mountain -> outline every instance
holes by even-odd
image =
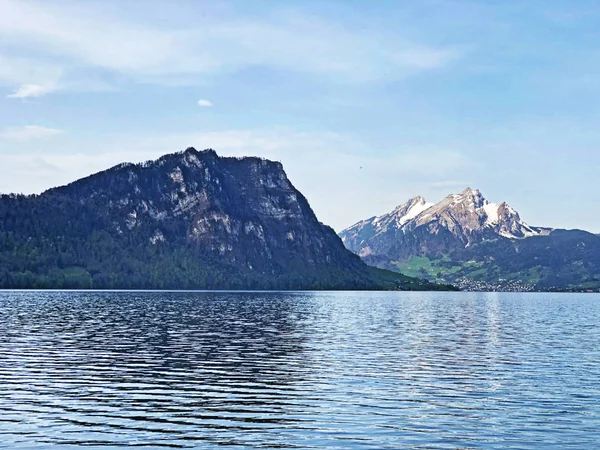
[[[358,257],[347,251],[333,230],[319,222],[303,195],[290,183],[280,163],[258,158],[221,158],[212,150],[199,151],[189,148],[183,152],[163,156],[158,160],[136,165],[127,163],[37,195],[3,195],[0,199],[0,288],[38,288],[243,289],[365,289],[396,288],[415,289],[438,288],[432,284],[367,267]]]
[[[580,230],[556,230],[549,228],[531,226],[522,220],[517,212],[506,203],[496,204],[485,199],[479,190],[468,188],[459,194],[451,194],[437,204],[427,203],[423,197],[415,197],[387,214],[362,221],[350,227],[339,234],[347,248],[360,256],[369,264],[438,281],[457,284],[465,289],[504,290],[570,289],[579,290],[600,288],[600,237]]]

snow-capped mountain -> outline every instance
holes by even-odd
[[[436,204],[426,202],[423,197],[418,196],[399,206],[389,213],[362,221],[341,232],[340,235],[347,248],[362,256],[371,255],[382,247],[382,241],[390,239],[389,246],[397,246],[399,241],[403,241],[406,235],[419,231],[424,231],[429,235],[435,236],[448,234],[456,239],[452,246],[467,247],[475,242],[500,238],[517,239],[550,234],[551,229],[530,226],[522,220],[517,212],[506,203],[493,203],[484,198],[479,190],[468,188],[459,194],[451,194]]]
[[[531,226],[522,220],[517,212],[505,203],[493,203],[484,198],[479,190],[468,188],[459,194],[449,195],[437,204],[427,203],[423,197],[415,197],[387,214],[362,221],[350,227],[339,234],[347,248],[359,255],[369,264],[432,280],[454,283],[464,289],[489,290],[525,290],[540,289],[579,290],[600,289],[600,237],[581,230],[559,230]]]

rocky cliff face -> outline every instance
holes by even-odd
[[[305,198],[294,187],[288,179],[280,163],[257,158],[221,158],[212,149],[200,152],[190,148],[183,152],[141,165],[123,165],[104,173],[49,192],[45,195],[76,195],[81,198],[103,199],[113,230],[120,234],[135,233],[148,235],[148,244],[159,245],[185,241],[205,252],[227,261],[266,273],[275,273],[291,261],[308,266],[339,264],[358,269],[361,264],[349,257],[332,229],[319,223]]]
[[[347,251],[334,231],[318,221],[305,198],[289,181],[280,163],[257,158],[222,158],[210,149],[202,152],[190,149],[142,164],[123,164],[65,186],[49,190],[38,196],[3,196],[0,206],[0,250],[20,249],[23,261],[17,263],[5,253],[0,256],[0,276],[9,277],[17,268],[19,273],[30,272],[33,278],[51,277],[50,270],[56,266],[62,271],[78,268],[89,274],[93,287],[296,288],[361,288],[374,287],[366,266],[358,257]],[[44,255],[44,261],[32,263],[38,254]]]

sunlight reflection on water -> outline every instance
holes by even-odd
[[[229,292],[0,292],[0,448],[44,446],[214,448],[224,446],[275,448],[566,448],[592,448],[600,445],[600,296],[580,294],[530,294],[306,292],[233,293]]]

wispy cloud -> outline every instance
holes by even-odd
[[[11,94],[6,97],[11,98],[24,99],[32,97],[39,97],[47,94],[54,91],[55,89],[51,87],[33,84],[23,84]]]
[[[136,19],[127,19],[106,13],[108,9],[96,9],[89,4],[83,9],[71,4],[16,0],[0,0],[0,55],[3,48],[31,55],[32,61],[44,62],[51,61],[67,74],[76,68],[87,67],[109,71],[138,80],[162,81],[184,76],[202,75],[236,71],[247,67],[260,66],[332,76],[337,81],[363,82],[386,77],[394,79],[447,65],[460,56],[460,52],[452,47],[434,47],[410,41],[399,34],[380,36],[372,29],[355,30],[309,14],[274,11],[259,18],[237,14],[196,16],[193,25],[172,10],[170,18],[177,26],[166,28],[151,21],[143,23]],[[18,83],[44,85],[27,79]],[[197,10],[189,10],[186,15],[194,15]]]
[[[198,100],[197,104],[202,107],[212,107],[213,105],[214,104],[210,101],[205,99],[201,99],[199,100]]]
[[[33,125],[25,125],[27,126],[13,127],[7,127],[0,130],[0,139],[3,139],[17,141],[27,141],[37,139],[52,137],[63,133],[63,130]]]
[[[39,86],[43,86],[49,90],[55,90],[60,79],[65,72],[58,61],[50,62],[45,58],[37,56],[28,57],[22,56],[15,56],[11,54],[7,54],[5,45],[0,44],[0,84],[7,85],[14,87],[16,94],[24,85]],[[2,30],[0,25],[0,37],[4,36]],[[0,11],[1,13],[2,3],[0,3]]]

